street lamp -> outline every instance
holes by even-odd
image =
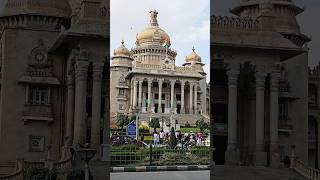
[[[89,161],[93,158],[97,151],[96,149],[91,149],[87,147],[90,147],[86,144],[84,148],[80,148],[76,150],[77,154],[79,154],[80,158],[81,158],[81,160],[85,161],[85,180],[89,180],[89,176],[90,172],[89,167]]]
[[[139,112],[140,108],[138,107],[137,107],[134,109],[133,110],[136,115],[136,120],[135,118],[136,124],[136,140],[138,140],[139,132],[139,121],[138,123],[139,118],[138,115],[139,117]]]

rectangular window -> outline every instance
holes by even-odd
[[[29,95],[29,104],[34,105],[44,105],[49,104],[48,100],[49,88],[45,86],[30,86]]]
[[[121,97],[125,96],[125,90],[123,89],[119,89],[119,96]]]

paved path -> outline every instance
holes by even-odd
[[[111,173],[111,180],[209,180],[209,171],[167,171],[165,172],[133,172],[115,173]]]

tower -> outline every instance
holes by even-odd
[[[130,92],[128,87],[131,87],[132,85],[130,81],[126,79],[126,77],[128,73],[132,68],[132,62],[133,60],[131,56],[131,52],[125,47],[124,42],[122,39],[121,45],[118,48],[114,50],[114,55],[111,59],[112,61],[110,71],[110,78],[111,76],[110,83],[110,92],[116,92],[111,96],[110,101],[112,105],[113,106],[110,106],[111,117],[116,118],[118,112],[119,113],[124,113],[124,114],[130,110],[131,109],[129,101],[129,97],[132,97],[129,92]]]
[[[71,10],[66,0],[8,0],[0,16],[0,26],[2,33],[0,42],[1,50],[1,75],[0,128],[0,161],[10,160],[11,161],[17,158],[22,158],[33,161],[44,159],[46,155],[47,148],[52,149],[52,158],[57,158],[59,154],[60,139],[55,137],[59,137],[61,133],[62,109],[63,100],[61,95],[62,89],[61,84],[63,81],[61,72],[59,70],[62,64],[62,60],[57,60],[53,63],[52,56],[48,55],[48,51],[50,44],[56,37],[60,30],[61,26],[67,26]]]

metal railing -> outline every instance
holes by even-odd
[[[209,147],[203,146],[186,147],[182,148],[183,147],[177,147],[173,149],[159,145],[158,146],[150,145],[147,147],[140,147],[133,145],[125,145],[121,146],[113,146],[111,152],[111,166],[151,166],[174,165],[209,165]]]

